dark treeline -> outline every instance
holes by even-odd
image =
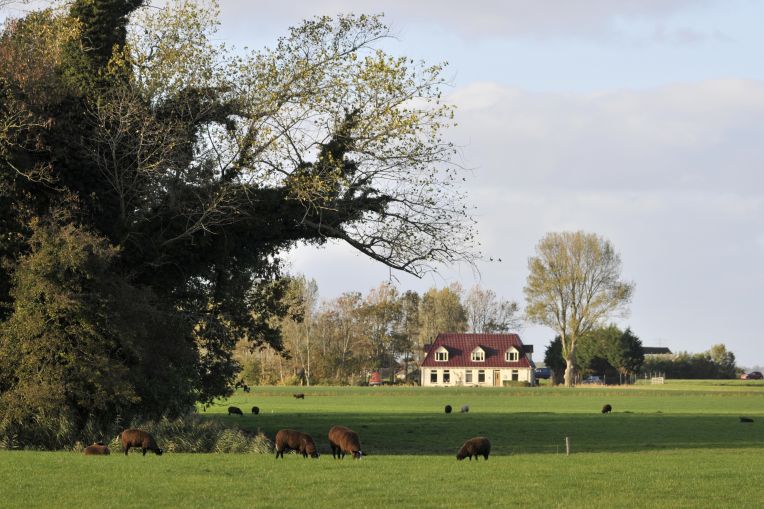
[[[493,291],[476,286],[466,292],[457,284],[439,289],[433,288],[421,294],[413,291],[401,291],[385,282],[364,295],[356,292],[346,293],[336,298],[318,303],[316,282],[294,277],[290,282],[285,299],[288,312],[277,324],[283,339],[283,352],[264,347],[251,348],[246,340],[241,340],[235,357],[243,367],[241,378],[249,384],[353,384],[365,382],[370,371],[382,370],[387,381],[411,381],[417,378],[417,368],[424,355],[424,345],[431,342],[439,332],[499,332],[516,331],[520,325],[517,303],[500,299]]]

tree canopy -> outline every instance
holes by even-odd
[[[270,49],[242,53],[215,42],[217,5],[176,1],[161,9],[144,9],[142,0],[74,0],[58,10],[45,10],[7,21],[0,34],[0,245],[0,321],[14,332],[35,321],[20,305],[26,294],[19,286],[22,277],[46,281],[46,273],[21,270],[52,248],[59,234],[101,261],[88,280],[121,282],[117,298],[108,284],[89,286],[87,302],[117,302],[131,294],[144,306],[133,318],[131,335],[101,326],[93,337],[110,366],[127,367],[131,343],[181,350],[184,366],[177,366],[175,405],[167,405],[170,412],[229,393],[237,368],[231,356],[237,339],[281,347],[273,319],[283,314],[280,255],[298,243],[321,244],[336,239],[393,268],[421,276],[439,263],[473,259],[473,221],[457,185],[454,149],[442,134],[453,122],[453,109],[441,101],[443,67],[387,54],[374,46],[389,34],[380,16],[319,17],[295,26]],[[125,382],[125,396],[107,415],[152,414],[156,387],[143,387],[116,368],[112,374]],[[91,303],[59,316],[62,334],[52,334],[49,341],[65,343],[77,327],[91,327]],[[10,363],[0,388],[4,393],[24,389],[25,375]],[[115,328],[125,318],[123,305],[99,307],[99,319]],[[157,316],[167,316],[175,331],[160,341],[148,325]],[[10,351],[31,337],[13,332],[3,346]],[[49,291],[68,292],[65,284],[56,278]],[[106,391],[110,380],[94,381]],[[138,364],[154,362],[138,355]],[[38,295],[43,305],[54,301]]]

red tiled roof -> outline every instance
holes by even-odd
[[[477,334],[455,333],[440,333],[431,346],[422,364],[423,367],[472,367],[477,368],[484,367],[495,368],[499,367],[512,368],[527,368],[532,367],[526,354],[526,348],[517,334]],[[471,356],[472,351],[479,346],[485,351],[485,362],[472,361]],[[505,352],[511,347],[515,347],[519,353],[519,360],[512,362],[505,361]],[[435,352],[442,346],[448,350],[448,361],[435,361]]]

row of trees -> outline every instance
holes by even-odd
[[[493,291],[476,286],[465,292],[457,283],[441,289],[433,288],[422,294],[412,291],[401,291],[386,282],[364,295],[357,292],[346,293],[335,299],[319,303],[317,283],[303,278],[293,278],[284,297],[289,312],[278,323],[283,339],[283,355],[271,348],[250,348],[245,340],[241,342],[237,351],[237,358],[244,368],[242,376],[247,383],[317,383],[346,384],[363,380],[369,371],[388,367],[391,380],[399,366],[407,373],[421,362],[425,344],[432,342],[437,334],[444,331],[494,333],[516,330],[521,325],[517,303],[499,298]]]
[[[682,379],[724,379],[737,378],[741,370],[737,367],[734,353],[728,350],[724,344],[715,344],[707,351],[693,354],[686,352],[680,352],[671,355],[647,356],[644,363],[642,371],[647,374],[658,373],[671,378]]]

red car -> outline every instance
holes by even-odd
[[[754,371],[747,374],[742,374],[740,378],[744,380],[759,380],[764,379],[764,375],[760,372],[756,371]]]

